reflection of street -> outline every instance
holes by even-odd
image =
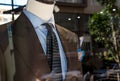
[[[12,21],[12,15],[10,14],[0,14],[0,25],[3,24],[7,23]],[[14,15],[15,19],[20,15],[18,14],[19,15]]]
[[[95,70],[94,73],[94,81],[120,81],[120,68],[118,68],[118,66],[116,64],[112,67],[114,68],[109,69],[105,69]]]

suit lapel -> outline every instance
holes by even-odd
[[[38,53],[35,58],[39,60],[37,60],[35,61],[39,64],[35,64],[38,65],[35,67],[38,67],[36,71],[38,72],[40,69],[40,72],[38,74],[40,75],[45,73],[49,73],[50,71],[48,63],[44,52],[41,44],[39,41],[38,37],[35,31],[33,26],[30,22],[28,19],[29,18],[25,18],[28,20],[26,21],[29,21],[28,26],[30,27],[31,31],[30,30],[31,34],[31,37],[30,38],[32,42],[30,42],[36,44],[34,45],[36,49],[34,51]],[[33,39],[33,37],[34,37],[34,38]],[[35,55],[34,54],[34,56],[35,56]],[[42,66],[42,67],[41,68],[41,66]]]
[[[16,42],[19,40],[19,45],[17,47],[17,43],[16,44],[17,48],[18,47],[17,49],[21,49],[18,51],[21,51],[21,54],[25,63],[26,63],[29,68],[27,69],[31,69],[33,74],[37,76],[43,76],[41,75],[46,74],[50,72],[50,71],[46,58],[41,45],[39,41],[36,33],[33,26],[29,20],[24,13],[21,13],[21,15],[18,20],[15,29],[17,30],[16,33],[13,34],[18,36],[14,36],[16,40],[15,40]],[[21,27],[21,21],[23,25]],[[23,20],[25,21],[22,21]]]

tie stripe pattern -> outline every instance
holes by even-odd
[[[47,44],[46,42],[47,46],[47,53],[46,51],[47,55],[48,63],[51,69],[52,72],[53,70],[56,74],[55,79],[54,77],[54,81],[62,81],[62,75],[61,71],[62,73],[61,67],[61,63],[60,56],[59,52],[58,43],[56,36],[52,29],[52,27],[55,27],[50,23],[46,23],[46,27],[48,31],[47,36],[47,40],[46,38]]]
[[[48,62],[49,65],[51,70],[52,70],[52,58],[53,54],[52,51],[53,53],[52,48],[53,48],[52,45],[52,31],[51,33],[52,29],[49,27],[48,26],[46,23],[46,27],[48,31],[46,41],[46,45],[47,49],[46,54]]]

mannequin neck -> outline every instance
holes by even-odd
[[[44,21],[46,22],[52,17],[53,13],[54,4],[48,4],[36,1],[37,0],[29,0],[26,6],[26,10],[32,13],[40,18]]]

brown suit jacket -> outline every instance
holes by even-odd
[[[17,20],[15,20],[11,27],[12,27],[13,37],[14,48],[15,62],[16,71],[15,74],[14,81],[37,81],[36,78],[40,80],[38,81],[41,81],[41,76],[51,73],[50,72],[49,66],[47,60],[40,43],[33,27],[32,26],[32,25],[24,13],[21,13],[21,14]],[[78,60],[77,51],[78,38],[75,34],[68,30],[58,25],[56,25],[60,39],[62,43],[67,59],[68,72],[73,71],[78,71],[82,73],[82,68],[81,64]],[[67,76],[66,77],[66,81],[75,81],[77,80],[73,80]],[[81,79],[81,80],[78,81],[83,81],[82,74],[80,75]]]

